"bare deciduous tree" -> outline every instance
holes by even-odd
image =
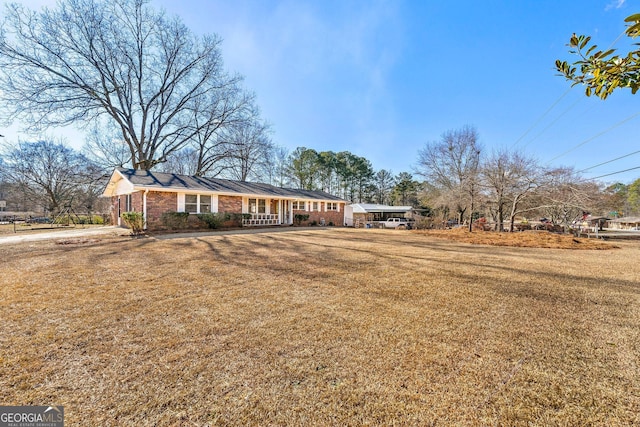
[[[482,164],[482,180],[487,192],[488,202],[496,214],[496,227],[498,231],[503,231],[503,221],[507,213],[510,221],[510,231],[513,231],[515,216],[522,212],[523,201],[528,196],[541,184],[541,169],[533,159],[526,157],[515,151],[500,150],[493,152]]]
[[[547,171],[546,175],[548,180],[544,190],[540,195],[543,201],[541,211],[555,223],[569,226],[587,210],[588,211],[599,191],[597,184],[593,182],[582,180],[572,168],[563,167]]]
[[[6,6],[6,17],[0,31],[0,82],[3,88],[3,115],[6,120],[19,119],[36,129],[72,124],[81,126],[98,122],[117,129],[129,150],[132,166],[141,169],[149,169],[165,160],[172,153],[184,147],[196,136],[206,134],[208,128],[220,126],[229,108],[224,104],[228,93],[236,94],[241,77],[228,75],[223,69],[219,36],[195,37],[177,17],[170,17],[149,7],[147,0],[61,0],[56,7],[36,12],[17,4]]]
[[[118,131],[113,128],[102,128],[96,124],[87,136],[83,149],[83,154],[99,167],[103,169],[105,173],[109,173],[116,167],[123,167],[131,163],[131,153],[125,141],[122,140],[122,136]]]
[[[233,179],[242,181],[246,181],[251,177],[257,177],[264,166],[270,152],[273,148],[270,135],[271,131],[269,125],[257,119],[250,119],[245,122],[229,127],[225,133],[225,137],[228,147],[228,154],[224,161],[227,166],[226,174]]]
[[[289,155],[288,150],[284,147],[274,145],[273,149],[268,152],[265,161],[263,176],[267,182],[275,186],[284,187],[288,185],[287,168],[287,162]]]
[[[100,175],[99,171],[87,158],[60,142],[53,142],[48,139],[36,142],[21,142],[15,145],[6,146],[4,155],[3,174],[5,179],[18,185],[26,198],[54,214],[58,213],[66,206],[70,206],[74,198],[81,199],[82,205],[93,204],[86,199],[89,193],[96,197],[96,183]]]
[[[240,128],[251,125],[259,115],[259,110],[254,105],[255,95],[240,90],[236,85],[231,85],[223,90],[217,91],[212,94],[206,100],[196,99],[190,106],[193,116],[193,136],[189,142],[189,153],[195,155],[194,175],[203,176],[216,176],[229,167],[224,162],[233,154],[232,149],[234,144],[230,139],[230,135],[234,135]]]
[[[159,170],[168,173],[174,173],[184,175],[198,175],[199,151],[191,146],[186,147],[173,152],[167,157],[167,161],[159,165]]]
[[[469,216],[472,216],[476,198],[479,193],[479,182],[478,184],[480,161],[481,147],[478,141],[478,134],[475,128],[470,126],[466,126],[458,130],[447,131],[443,134],[440,141],[429,143],[419,151],[418,164],[418,173],[423,176],[433,185],[440,188],[442,193],[446,193],[450,198],[452,206],[458,213],[458,221],[462,223],[466,210],[470,211]],[[471,231],[471,217],[468,227]]]

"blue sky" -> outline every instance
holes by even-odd
[[[274,125],[274,142],[291,150],[301,145],[318,150],[349,151],[371,160],[375,169],[388,169],[396,173],[414,170],[419,149],[446,131],[469,125],[475,126],[486,152],[502,147],[524,151],[544,164],[574,166],[578,171],[637,150],[640,121],[640,95],[634,97],[627,90],[615,93],[605,101],[585,97],[580,87],[573,87],[555,74],[554,59],[571,59],[566,45],[572,33],[589,34],[599,46],[626,50],[631,44],[624,35],[624,17],[640,11],[638,0],[436,1],[380,1],[298,0],[276,1],[152,0],[152,4],[178,16],[197,34],[216,33],[224,39],[222,49],[227,69],[244,74],[246,87],[256,92],[264,117]],[[584,172],[587,178],[640,166],[640,154]],[[607,177],[602,181],[628,183],[640,176],[639,170]],[[31,7],[54,3],[48,0],[31,0]],[[78,136],[70,133],[69,142],[79,147]],[[16,138],[15,126],[4,134]]]

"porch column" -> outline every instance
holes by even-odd
[[[143,194],[143,217],[144,223],[143,227],[145,231],[147,228],[147,195],[149,192],[149,188],[148,190],[147,188]]]
[[[288,225],[289,225],[293,224],[294,220],[293,207],[293,203],[290,199],[289,202],[289,207],[288,212],[289,220]]]

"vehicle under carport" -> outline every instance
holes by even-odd
[[[409,218],[412,211],[412,206],[394,206],[375,204],[369,204],[359,203],[345,206],[345,225],[358,228],[367,227],[376,227],[383,222],[390,218]]]

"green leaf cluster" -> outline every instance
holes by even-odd
[[[574,86],[580,84],[584,85],[586,96],[595,95],[602,99],[606,99],[615,90],[619,88],[629,88],[634,95],[640,87],[640,50],[633,50],[624,55],[616,54],[616,49],[599,50],[596,44],[591,44],[591,37],[573,34],[569,41],[570,53],[578,55],[580,59],[573,63],[559,60],[555,62],[556,69],[568,80],[572,81]],[[626,30],[626,35],[635,39],[640,33],[640,14],[634,14],[624,20],[629,24]]]

